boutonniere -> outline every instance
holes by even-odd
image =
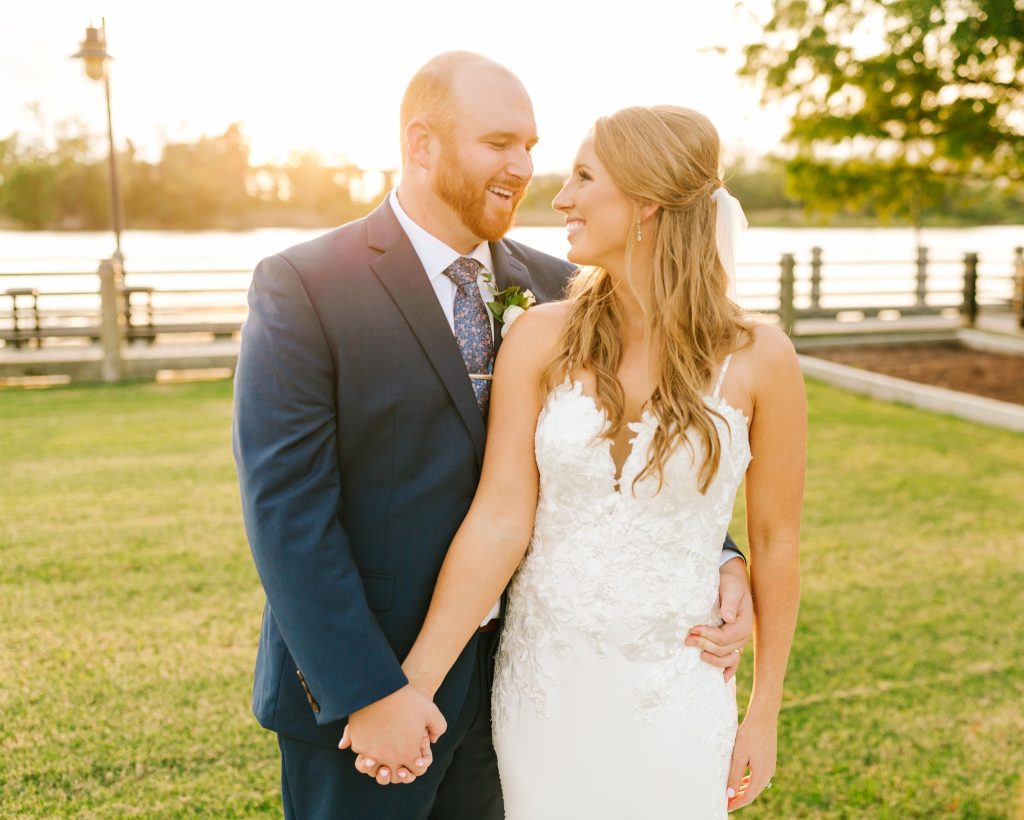
[[[502,323],[501,334],[503,339],[514,321],[536,303],[536,298],[530,290],[523,290],[519,285],[512,285],[500,291],[495,290],[492,276],[485,278],[490,288],[493,301],[488,302],[487,306],[497,322]]]

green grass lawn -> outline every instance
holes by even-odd
[[[230,444],[230,385],[217,383],[177,386],[72,387],[40,392],[0,391],[0,816],[279,816],[277,744],[249,716],[248,697],[263,596],[242,533]],[[914,410],[888,406],[812,383],[810,460],[804,524],[802,611],[789,674],[775,787],[743,814],[750,817],[1012,817],[1021,812],[1024,753],[1024,437]]]

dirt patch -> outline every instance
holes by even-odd
[[[1024,355],[1018,355],[971,350],[956,342],[918,343],[894,345],[869,345],[854,347],[816,349],[806,351],[809,355],[850,366],[909,380],[1024,405]]]

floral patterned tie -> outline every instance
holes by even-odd
[[[454,302],[454,319],[455,333],[462,356],[466,365],[481,413],[486,418],[489,403],[490,381],[471,377],[475,375],[490,374],[493,368],[494,348],[490,320],[478,286],[478,279],[482,266],[477,260],[467,257],[460,257],[443,272],[458,286]]]

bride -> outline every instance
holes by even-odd
[[[553,203],[566,217],[572,262],[588,266],[575,276],[567,301],[533,307],[511,328],[496,365],[483,476],[471,509],[448,552],[424,626],[403,667],[411,683],[432,695],[491,605],[512,578],[495,674],[492,724],[508,818],[719,817],[754,800],[775,770],[777,723],[799,596],[798,544],[805,457],[805,397],[793,346],[778,328],[753,322],[728,296],[728,279],[715,231],[738,206],[721,188],[718,135],[709,120],[692,110],[663,106],[626,109],[598,120],[579,150],[571,177]],[[755,621],[754,689],[738,732],[734,687],[683,641],[694,624],[715,622],[719,556],[739,485],[744,479]]]

